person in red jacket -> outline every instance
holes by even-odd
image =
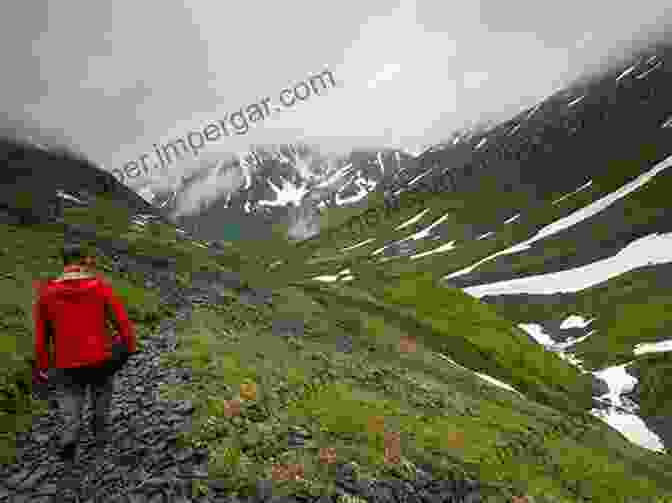
[[[133,327],[121,302],[105,279],[84,266],[85,255],[81,246],[74,244],[65,246],[63,250],[64,271],[60,277],[37,285],[37,299],[34,305],[36,370],[38,376],[46,373],[55,380],[63,413],[65,417],[65,426],[60,444],[60,454],[65,461],[74,462],[79,440],[82,411],[86,397],[86,389],[90,386],[94,412],[91,424],[99,450],[103,448],[107,437],[106,426],[114,385],[113,376],[104,367],[104,363],[111,358],[111,337],[106,326],[106,320],[113,319],[120,335],[132,354],[137,351]]]

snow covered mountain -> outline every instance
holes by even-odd
[[[281,222],[292,222],[291,235],[298,238],[314,235],[319,229],[319,215],[322,209],[335,206],[348,206],[365,203],[367,195],[391,184],[405,172],[414,172],[418,161],[409,153],[398,150],[354,151],[345,156],[323,156],[318,149],[302,144],[261,146],[227,159],[206,163],[195,173],[183,178],[179,186],[172,191],[156,192],[146,189],[143,196],[157,207],[168,213],[180,226],[197,231],[202,238],[212,240],[225,239],[232,226],[248,237],[268,230],[269,226]]]

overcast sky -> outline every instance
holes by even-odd
[[[11,7],[0,6],[0,57],[3,64],[0,127],[20,127],[35,135],[35,127],[62,143],[69,144],[110,170],[152,149],[153,143],[166,142],[269,95],[276,102],[279,91],[327,68],[333,72],[338,86],[257,124],[245,135],[209,144],[211,154],[243,150],[250,144],[276,143],[300,140],[318,144],[324,151],[338,152],[357,147],[402,147],[414,150],[449,137],[452,131],[473,121],[504,118],[536,103],[591,66],[661,33],[672,14],[669,0],[607,1],[474,0],[460,3],[429,0],[369,0],[365,2],[265,1],[225,2],[164,0],[150,3],[127,0],[84,2],[43,1],[11,2]]]

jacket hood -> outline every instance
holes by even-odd
[[[42,292],[47,295],[69,296],[67,297],[85,295],[91,290],[100,285],[100,278],[93,273],[82,271],[66,271],[60,277],[46,281],[43,285]]]

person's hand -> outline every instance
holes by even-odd
[[[48,375],[47,371],[43,369],[39,369],[35,368],[34,370],[33,368],[33,384],[46,384],[48,380]]]

